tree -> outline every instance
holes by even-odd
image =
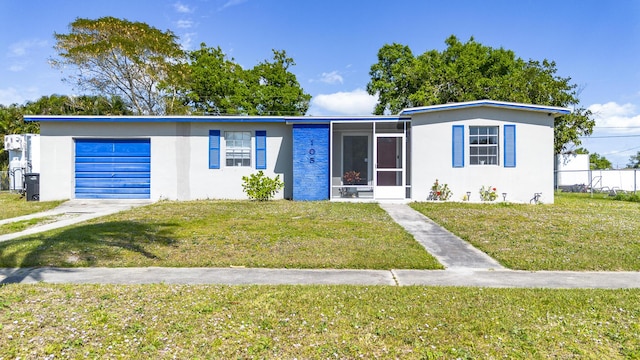
[[[636,169],[640,168],[640,151],[639,151],[634,155],[630,156],[629,161],[628,165],[627,163],[627,168],[631,168]]]
[[[249,110],[249,114],[256,115],[304,115],[308,109],[311,96],[303,91],[294,73],[289,71],[290,67],[295,65],[293,58],[288,57],[285,51],[273,50],[273,60],[261,62],[249,71],[249,92],[252,105]]]
[[[78,96],[52,95],[50,96],[44,96],[33,102],[27,102],[23,107],[23,113],[33,115],[127,115],[132,113],[127,108],[123,100],[118,97],[111,97],[83,95]]]
[[[612,163],[607,159],[603,156],[598,154],[599,153],[593,153],[589,155],[590,167],[590,169],[594,170],[599,169],[611,169],[612,165]]]
[[[367,86],[367,91],[372,95],[376,94],[380,98],[373,113],[380,114],[391,112],[396,113],[402,109],[415,106],[409,97],[418,91],[416,81],[411,81],[416,79],[416,61],[409,47],[395,43],[391,45],[385,45],[378,51],[378,63],[372,65],[370,73],[371,79]]]
[[[396,113],[406,107],[421,106],[486,99],[575,108],[572,113],[556,118],[554,150],[558,155],[570,146],[580,144],[580,137],[591,134],[595,125],[591,112],[579,106],[577,86],[571,83],[571,79],[558,76],[555,62],[544,60],[542,62],[531,60],[526,61],[516,56],[513,51],[488,47],[477,42],[472,38],[466,43],[460,42],[454,35],[445,40],[447,48],[441,52],[436,50],[430,50],[415,58],[409,48],[399,44],[385,45],[378,51],[378,62],[370,67],[371,80],[366,87],[370,95],[378,95],[378,103],[375,109],[375,114]]]
[[[244,114],[250,106],[245,70],[232,59],[228,59],[220,47],[210,48],[202,43],[200,49],[189,53],[190,61],[186,83],[183,87],[187,104],[192,107],[195,112],[218,115],[223,114]]]
[[[4,135],[13,134],[40,133],[40,127],[38,122],[25,122],[23,118],[23,114],[38,115],[126,115],[131,113],[126,107],[122,99],[116,97],[108,98],[101,96],[87,96],[87,95],[72,97],[61,95],[53,95],[49,96],[44,96],[35,101],[30,101],[22,105],[14,104],[6,107],[0,104],[0,138],[4,140]],[[5,168],[8,163],[7,153],[3,152],[3,147],[0,147],[0,169]]]
[[[274,56],[272,61],[263,61],[251,69],[245,70],[231,58],[230,60],[219,47],[213,48],[208,47],[203,43],[199,49],[189,53],[189,62],[186,73],[186,80],[180,87],[185,103],[195,111],[210,114],[281,115],[304,115],[308,109],[311,96],[306,94],[289,68],[295,64],[292,58],[288,57],[285,51],[273,50]]]
[[[165,83],[173,66],[184,60],[184,53],[177,42],[177,37],[170,31],[163,32],[144,23],[109,17],[103,17],[96,20],[79,18],[70,24],[70,32],[66,34],[54,34],[57,42],[55,46],[60,58],[51,60],[54,66],[62,68],[68,65],[77,67],[77,73],[69,77],[81,88],[98,94],[121,97],[132,111],[137,114],[157,115],[166,113],[167,103],[167,91],[171,84]]]

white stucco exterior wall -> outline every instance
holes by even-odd
[[[292,177],[291,148],[291,128],[283,123],[230,123],[184,122],[41,122],[41,144],[40,199],[44,201],[74,198],[74,185],[75,138],[115,138],[122,139],[149,138],[151,149],[151,175],[150,200],[170,199],[183,200],[212,198],[219,199],[247,199],[242,190],[242,177],[257,172],[255,168],[255,130],[267,130],[267,169],[263,170],[266,175],[272,177],[278,175],[286,183]],[[224,131],[251,131],[252,136],[251,167],[225,167],[225,150]],[[221,130],[220,169],[209,169],[209,130]],[[291,198],[292,190],[288,183],[285,189],[276,194],[276,198]]]
[[[470,202],[480,202],[479,190],[483,185],[497,188],[498,201],[503,201],[502,193],[507,193],[507,202],[528,203],[535,193],[542,193],[542,203],[553,203],[554,181],[554,168],[553,133],[554,117],[546,113],[485,107],[479,107],[418,114],[412,114],[412,139],[411,143],[412,159],[412,201],[423,201],[427,199],[431,187],[437,178],[441,184],[447,183],[453,193],[451,201],[462,201],[467,192],[471,192]],[[470,165],[469,148],[469,126],[499,126],[499,165]],[[504,136],[503,127],[506,123],[516,125],[516,168],[504,168]],[[464,125],[464,167],[455,169],[452,165],[452,125]]]

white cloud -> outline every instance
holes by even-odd
[[[31,49],[36,48],[45,48],[49,43],[45,40],[25,40],[12,44],[9,48],[10,51],[9,56],[14,57],[21,57],[26,56]]]
[[[196,35],[196,33],[192,32],[190,33],[186,33],[181,35],[180,40],[181,45],[183,49],[188,50],[192,49],[193,44],[193,40]]]
[[[189,20],[180,20],[176,22],[176,24],[177,28],[186,29],[193,27],[193,21]]]
[[[624,104],[619,104],[615,102],[610,102],[603,104],[594,104],[588,107],[592,112],[596,121],[596,129],[600,127],[609,131],[616,132],[630,132],[628,131],[640,132],[640,115],[635,105],[630,103]]]
[[[314,115],[319,115],[318,113],[336,115],[371,115],[377,102],[377,97],[369,95],[364,89],[357,89],[350,92],[339,92],[331,94],[320,94],[315,96],[311,102],[314,111],[309,111]],[[319,112],[314,114],[311,112]]]
[[[38,92],[36,88],[29,88],[25,90],[19,90],[12,87],[8,87],[10,88],[0,89],[0,104],[7,106],[14,104],[22,104],[29,100],[35,99],[37,92]]]
[[[246,2],[248,0],[229,0],[219,9],[222,10],[223,10],[227,8],[239,5]]]
[[[9,66],[9,71],[14,72],[18,72],[22,71],[25,67],[24,64],[11,64],[13,65]]]
[[[325,73],[327,72],[322,73],[320,80],[322,82],[330,84],[334,84],[338,83],[342,84],[343,82],[343,78],[339,73],[338,71],[331,71],[333,72]]]
[[[192,13],[193,11],[194,10],[187,5],[180,3],[182,2],[178,2],[173,5],[175,10],[180,13]]]

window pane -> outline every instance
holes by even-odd
[[[226,131],[225,136],[226,151],[225,153],[227,166],[251,166],[251,132],[242,131]]]
[[[495,126],[471,126],[470,128],[469,144],[470,164],[475,165],[494,165],[498,164],[498,148],[499,140],[498,133],[499,127]]]

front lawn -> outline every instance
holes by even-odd
[[[587,194],[569,194],[557,193],[554,204],[531,205],[519,204],[477,204],[448,202],[444,203],[412,203],[412,207],[493,257],[508,268],[527,270],[579,270],[640,271],[640,204],[631,202],[615,201],[598,194],[592,198]]]
[[[53,209],[64,201],[50,201],[46,202],[32,201],[27,201],[22,197],[19,194],[7,192],[0,192],[0,220],[1,220],[30,214]]]
[[[565,290],[460,288],[440,287],[282,286],[92,285],[10,284],[0,288],[0,359],[32,358],[47,359],[70,358],[177,359],[209,358],[230,359],[376,359],[544,359],[640,359],[640,290]]]
[[[0,267],[56,266],[67,267],[97,266],[114,267],[137,267],[156,266],[179,267],[224,267],[233,266],[285,268],[424,269],[441,269],[441,265],[376,204],[357,204],[322,202],[293,202],[284,200],[267,202],[235,201],[213,201],[161,202],[93,220],[74,226],[0,243]]]

